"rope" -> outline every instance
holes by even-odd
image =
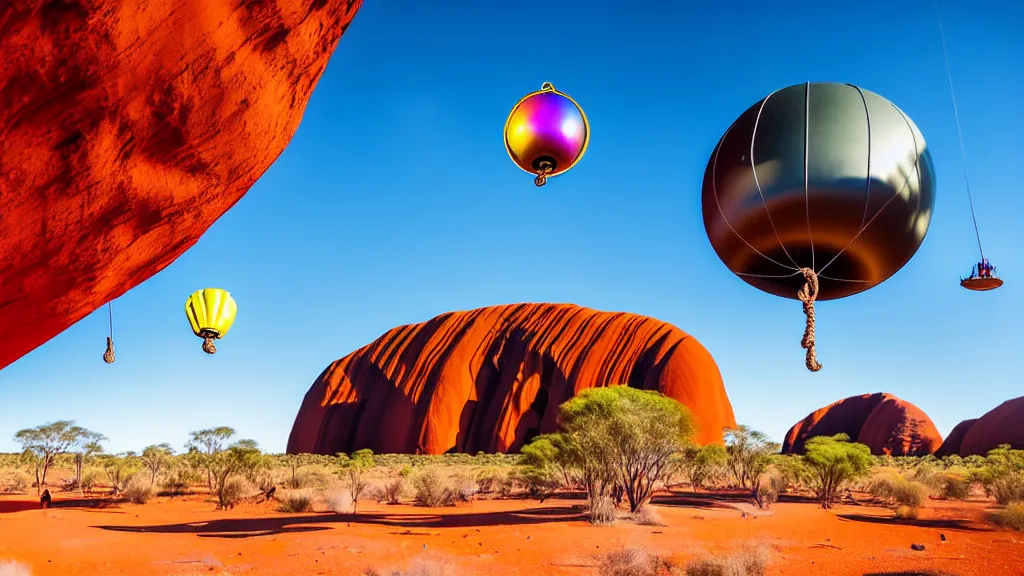
[[[951,70],[945,35],[938,3],[935,6],[938,21],[944,56],[948,82],[952,101],[962,160],[965,182],[971,213],[973,223],[980,253],[983,261],[985,259],[979,230],[976,218],[968,174],[966,155],[965,148],[952,79]]]
[[[105,363],[110,364],[115,361],[115,353],[113,339],[112,312],[112,306],[110,302],[108,302],[108,312],[109,334],[106,340],[106,349],[103,355],[103,359]]]
[[[803,310],[806,317],[805,331],[801,343],[801,347],[807,350],[805,365],[811,372],[817,372],[823,367],[816,358],[815,339],[815,317],[814,302],[818,295],[818,276],[811,268],[802,268],[801,272],[805,278],[805,283],[798,293],[798,297],[803,304]]]
[[[541,162],[537,177],[535,178],[534,182],[537,187],[541,187],[545,185],[547,180],[547,175],[553,171],[553,166],[551,162],[545,160]]]

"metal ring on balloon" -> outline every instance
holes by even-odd
[[[513,162],[524,171],[537,176],[537,185],[541,187],[547,178],[562,174],[573,168],[583,157],[589,144],[590,130],[589,120],[583,110],[573,98],[558,90],[549,82],[545,82],[540,89],[519,99],[511,110],[506,120],[504,130],[504,140],[506,151]],[[564,122],[582,122],[582,143],[577,136],[565,134]],[[511,129],[514,122],[523,122],[522,136]],[[522,108],[527,102],[531,102],[531,110]],[[511,142],[517,138],[520,142]]]
[[[795,300],[805,281],[803,269],[814,271],[820,279],[817,300],[836,299],[862,292],[890,278],[910,260],[922,243],[929,226],[934,203],[934,171],[930,154],[917,127],[899,108],[881,96],[849,84],[810,82],[777,90],[749,108],[724,133],[707,164],[702,191],[703,216],[707,235],[718,256],[734,274],[759,290]]]

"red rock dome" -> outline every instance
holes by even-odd
[[[288,443],[288,453],[333,453],[369,448],[378,453],[516,452],[531,436],[556,430],[557,407],[584,388],[623,384],[664,393],[690,408],[698,424],[697,442],[722,442],[722,429],[736,424],[718,367],[708,351],[695,338],[664,322],[635,314],[602,312],[568,304],[518,304],[447,313],[422,323],[393,328],[372,343],[331,364],[311,386],[299,410]]]
[[[965,434],[959,450],[960,456],[985,455],[990,450],[1002,444],[1008,444],[1015,449],[1024,449],[1024,395],[1004,402],[978,419],[970,427]]]
[[[845,432],[852,440],[869,446],[873,454],[880,455],[888,451],[894,456],[931,454],[941,446],[942,438],[930,418],[916,406],[887,393],[876,393],[849,397],[813,412],[796,424],[787,432],[782,449],[782,453],[803,453],[805,440],[817,436],[830,436]]]
[[[277,0],[273,2],[67,1],[23,0],[3,3],[0,16],[0,228],[0,370],[98,308],[159,272],[195,243],[204,232],[236,202],[278,157],[296,131],[308,100],[342,34],[361,5],[361,0]]]
[[[956,425],[945,439],[940,447],[933,455],[940,458],[951,455],[959,455],[964,438],[969,430],[978,419],[976,418],[962,421]]]

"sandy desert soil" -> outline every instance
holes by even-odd
[[[480,501],[455,508],[433,509],[361,502],[358,514],[315,513],[282,514],[271,504],[247,504],[219,513],[204,496],[157,498],[144,505],[121,504],[102,499],[76,500],[74,495],[57,494],[55,507],[41,511],[34,496],[0,495],[0,575],[5,562],[16,561],[31,569],[32,576],[161,575],[358,575],[364,568],[410,569],[426,562],[450,575],[598,575],[596,555],[627,547],[641,547],[683,561],[705,553],[728,552],[749,544],[765,546],[772,557],[770,575],[907,575],[927,570],[964,576],[1024,575],[1024,534],[997,529],[983,521],[987,502],[930,502],[917,521],[895,521],[890,510],[881,507],[844,505],[828,512],[806,502],[784,501],[761,513],[733,496],[677,493],[659,498],[657,508],[667,527],[638,526],[623,520],[613,527],[590,527],[580,514],[578,499]],[[925,544],[924,552],[910,549],[913,543]]]

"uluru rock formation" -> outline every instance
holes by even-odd
[[[1004,402],[975,421],[967,430],[959,447],[960,456],[985,455],[990,450],[1007,443],[1014,449],[1024,449],[1024,395]]]
[[[959,455],[964,438],[969,430],[978,419],[976,418],[962,421],[955,426],[944,440],[941,446],[933,455],[940,458],[951,455]]]
[[[854,441],[867,445],[873,454],[880,455],[888,451],[894,456],[931,454],[941,446],[942,439],[933,422],[924,412],[914,405],[887,393],[876,393],[849,397],[813,412],[796,424],[787,432],[782,448],[782,453],[803,453],[805,441],[816,436],[829,436],[845,433]]]
[[[379,453],[514,452],[536,434],[556,431],[558,406],[585,388],[622,384],[664,393],[689,407],[698,423],[697,442],[722,442],[722,429],[736,424],[716,361],[697,340],[668,323],[635,314],[602,312],[569,304],[517,304],[446,313],[425,322],[391,329],[378,339],[328,366],[306,393],[289,438],[287,452],[331,454],[369,448]]]
[[[361,0],[276,0],[269,2],[230,0],[125,2],[121,0],[21,0],[0,3],[0,353],[2,369],[109,301],[141,283],[174,261],[238,200],[277,158],[296,131],[308,100],[342,34],[361,5]]]

